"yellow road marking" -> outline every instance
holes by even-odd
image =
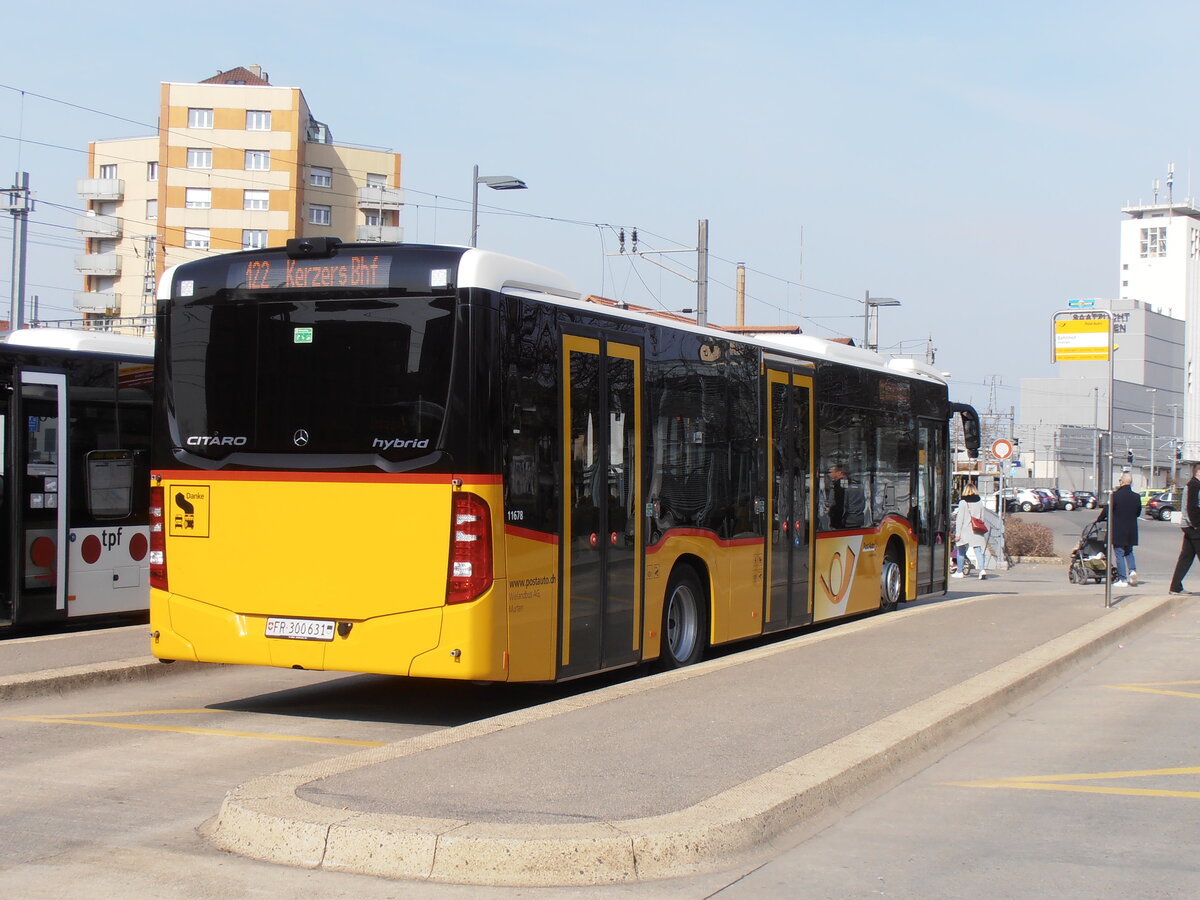
[[[66,720],[79,719],[108,717],[108,718],[138,716],[157,715],[186,714],[217,713],[227,711],[216,709],[166,709],[162,710],[129,711],[117,712],[89,713],[80,713],[60,715],[50,714],[36,717],[42,719],[62,719]],[[23,717],[4,717],[15,720],[19,720]]]
[[[1108,685],[1111,689],[1135,692],[1160,694],[1170,696],[1190,697],[1200,699],[1200,681],[1178,681],[1176,682],[1148,683],[1140,683]],[[1198,686],[1196,691],[1167,690],[1163,688],[1177,687],[1181,686]]]
[[[1188,791],[1061,783],[1066,782],[1110,780],[1200,774],[1200,766],[1108,772],[1025,776],[974,781],[941,783],[946,786],[975,787],[996,789],[1001,788],[1154,797],[1200,798],[1200,791]],[[1106,685],[1112,689],[1200,699],[1200,689],[1193,691],[1168,690],[1185,686],[1200,686],[1200,680]]]
[[[1000,788],[1100,794],[1132,796],[1189,798],[1200,799],[1200,791],[1177,791],[1157,789],[1124,788],[1113,786],[1083,785],[1077,784],[1058,784],[1046,782],[1028,782],[1016,780],[996,780],[998,781],[962,782],[945,783],[950,786],[989,788]]]
[[[1117,795],[1192,798],[1200,798],[1200,791],[1187,791],[1060,783],[1065,782],[1089,780],[1111,780],[1115,779],[1200,774],[1200,767],[1180,767],[1160,769],[1030,776],[974,781],[942,783],[947,786],[1057,791]]]
[[[96,721],[94,719],[130,716],[206,713],[222,712],[222,710],[200,709],[177,709],[112,713],[95,713],[87,714],[2,717],[6,720],[50,724],[71,724],[134,730],[152,731],[267,740],[318,743],[370,747],[381,746],[386,742],[304,736],[178,726],[147,725],[124,722]]]

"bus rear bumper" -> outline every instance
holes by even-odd
[[[499,681],[508,679],[503,654],[495,652],[489,635],[472,634],[473,627],[457,628],[455,636],[444,633],[457,617],[446,623],[446,610],[440,607],[386,615],[362,621],[335,620],[332,640],[301,640],[266,637],[267,616],[243,614],[191,598],[154,590],[151,599],[152,651],[158,658],[223,663],[412,676]]]

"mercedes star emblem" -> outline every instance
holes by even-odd
[[[293,442],[298,447],[305,447],[309,441],[309,435],[306,429],[298,429],[293,436]]]

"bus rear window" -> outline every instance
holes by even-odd
[[[260,295],[248,298],[221,293],[217,300],[175,305],[171,319],[168,355],[173,393],[171,401],[182,448],[191,453],[215,460],[239,453],[377,454],[391,460],[411,459],[431,452],[439,443],[450,379],[454,321],[454,298],[428,296],[342,300],[267,299]]]

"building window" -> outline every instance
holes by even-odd
[[[1122,287],[1128,287],[1129,283],[1127,280],[1123,280],[1122,283]]]
[[[266,171],[270,170],[270,151],[262,150],[247,150],[245,153],[245,170],[250,171]]]
[[[332,170],[326,167],[312,166],[310,169],[310,185],[329,188],[332,187]]]
[[[147,165],[147,180],[151,182],[156,182],[158,179],[158,161],[150,161]]]
[[[245,190],[243,206],[244,210],[269,210],[269,192],[264,190]]]
[[[267,230],[257,230],[245,229],[242,233],[242,249],[262,249],[267,247]]]
[[[212,169],[212,148],[188,148],[187,153],[187,161],[186,166],[190,169]]]
[[[366,186],[382,187],[386,187],[387,179],[385,175],[372,173],[368,173],[366,176]]]
[[[1167,231],[1166,227],[1141,228],[1140,249],[1141,258],[1152,257],[1162,257],[1166,255],[1167,245],[1166,246]]]
[[[188,113],[188,128],[213,129],[213,110],[210,108],[189,108]]]
[[[377,212],[367,212],[365,215],[365,224],[368,226],[379,226],[383,225],[382,216]]]
[[[1200,229],[1194,228],[1189,229],[1190,253],[1190,257],[1193,259],[1200,257]]]
[[[186,248],[198,249],[202,249],[206,250],[210,248],[210,230],[206,228],[184,228],[184,244]]]
[[[331,206],[327,205],[315,205],[310,205],[309,223],[313,224],[326,226],[331,225]]]
[[[272,115],[271,111],[261,110],[247,110],[246,115],[246,131],[270,131],[272,126]]]
[[[99,166],[99,179],[117,179],[117,164],[105,164]]]
[[[185,207],[189,209],[207,209],[211,208],[211,189],[205,188],[187,188],[185,192]]]
[[[145,217],[147,221],[156,221],[158,212],[158,199],[146,200],[146,210]]]

